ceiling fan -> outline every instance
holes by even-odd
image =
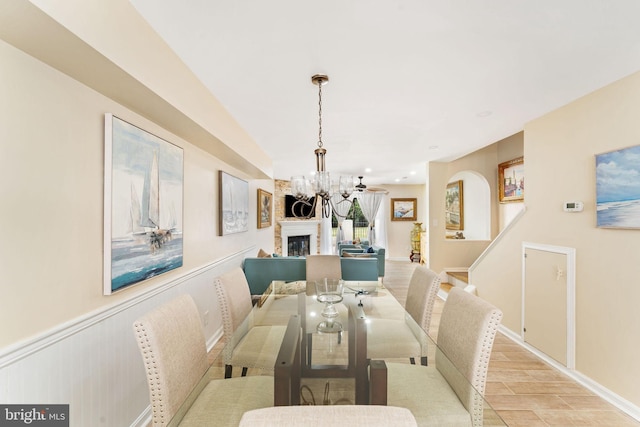
[[[362,183],[363,176],[358,176],[359,180],[358,184],[354,186],[354,190],[360,192],[362,192],[366,191],[372,193],[381,193],[388,194],[388,190],[378,187],[366,187],[368,186]]]
[[[366,185],[362,183],[363,176],[358,176],[359,180],[359,184],[355,185],[355,189],[360,192],[364,191],[367,187]]]

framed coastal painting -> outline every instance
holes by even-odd
[[[270,227],[272,224],[272,194],[262,189],[258,189],[257,192],[257,219],[258,217],[257,226],[258,229]]]
[[[604,228],[640,229],[640,145],[596,155],[596,195],[597,227]]]
[[[464,210],[463,183],[462,179],[454,182],[447,184],[445,196],[445,222],[447,230],[464,230]]]
[[[219,235],[223,236],[235,233],[244,232],[248,231],[249,205],[249,195],[248,182],[222,171],[219,171]]]
[[[524,163],[523,156],[503,163],[498,165],[499,197],[499,203],[518,202],[524,200]]]
[[[183,262],[183,152],[181,148],[111,114],[106,114],[105,119],[104,238],[104,294],[109,295],[115,292],[182,266]]]
[[[391,198],[391,221],[415,221],[417,217],[417,198]]]

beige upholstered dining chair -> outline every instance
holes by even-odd
[[[283,325],[255,325],[252,316],[252,302],[248,283],[242,269],[238,267],[214,279],[214,286],[222,314],[224,336],[229,341],[223,350],[223,357],[225,365],[225,378],[231,378],[233,366],[242,367],[242,376],[246,375],[247,367],[253,367],[265,370],[272,370],[286,329]]]
[[[174,425],[181,419],[180,426],[200,426],[210,424],[212,420],[216,420],[216,425],[230,425],[237,426],[243,413],[249,410],[273,405],[273,377],[261,376],[227,379],[209,380],[205,375],[209,366],[204,335],[198,310],[191,296],[182,295],[155,309],[134,322],[133,328],[145,368],[151,402],[153,427],[162,427],[169,424]]]
[[[436,297],[439,290],[441,281],[438,274],[424,266],[417,266],[414,271],[410,280],[407,295],[405,302],[405,309],[421,327],[425,331],[429,333],[432,314]]]
[[[307,284],[306,291],[307,295],[315,295],[315,281],[325,278],[338,279],[342,279],[341,261],[339,255],[310,255],[306,257],[306,280]]]
[[[270,427],[293,426],[318,427],[330,426],[369,427],[408,427],[417,426],[415,418],[408,409],[389,406],[363,405],[325,405],[307,406],[281,406],[248,411],[243,415],[239,427]]]
[[[369,327],[372,332],[369,336],[367,344],[368,357],[373,359],[398,358],[410,355],[420,356],[422,365],[427,365],[427,342],[421,331],[416,331],[414,325],[403,320],[372,318]],[[440,279],[438,274],[424,266],[417,266],[414,270],[410,279],[405,305],[405,310],[422,329],[428,333],[435,301],[440,285]]]
[[[468,425],[479,426],[483,424],[484,393],[490,356],[495,336],[502,317],[502,312],[491,304],[474,295],[455,287],[450,291],[444,306],[440,322],[435,360],[435,366],[424,366],[396,363],[388,363],[388,405],[410,408],[420,425]]]

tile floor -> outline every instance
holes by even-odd
[[[513,427],[562,426],[640,426],[639,422],[630,417],[566,376],[502,334],[498,333],[493,347],[485,396],[487,400],[508,425]],[[403,304],[406,297],[406,284],[415,265],[408,262],[396,261],[387,261],[384,284]],[[430,329],[437,338],[437,328],[444,303],[441,299],[437,299]]]

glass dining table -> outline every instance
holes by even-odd
[[[303,281],[287,282],[274,280],[262,296],[256,298],[253,310],[236,332],[241,335],[254,325],[273,325],[288,326],[273,368],[247,366],[247,375],[272,375],[274,379],[274,406],[289,405],[312,405],[367,404],[386,405],[389,396],[387,363],[410,363],[423,357],[430,366],[435,366],[437,345],[387,289],[379,282],[345,281],[341,301],[332,303],[338,314],[329,319],[322,315],[327,303],[320,302],[314,292],[306,292],[307,284]],[[394,353],[389,357],[379,351],[372,357],[371,342],[376,342],[379,322],[396,323],[411,334],[393,337]],[[457,383],[466,383],[482,404],[481,419],[473,421],[473,425],[502,426],[506,425],[478,392],[474,390],[460,372]],[[224,355],[239,337],[225,337],[227,345],[213,361],[208,378],[223,378]],[[407,349],[407,354],[398,353],[398,348]],[[331,327],[327,329],[327,320]]]

